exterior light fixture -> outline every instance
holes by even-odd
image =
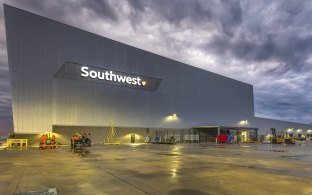
[[[247,120],[242,120],[239,122],[241,126],[242,125],[247,125],[248,124],[248,120],[246,119]]]
[[[165,121],[168,122],[178,122],[180,120],[176,113],[172,113],[174,114],[165,117]]]

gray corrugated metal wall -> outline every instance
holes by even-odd
[[[14,129],[15,133],[33,133],[51,130],[52,125],[108,126],[110,118],[114,120],[117,126],[185,128],[206,124],[235,126],[239,120],[252,118],[254,114],[253,86],[206,71],[138,49],[73,27],[5,5],[5,15],[9,64],[11,74],[13,105]],[[152,92],[63,79],[53,78],[53,76],[66,60],[73,62],[158,78],[162,80],[156,92]],[[168,122],[164,117],[177,113],[180,120]]]

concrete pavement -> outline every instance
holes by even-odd
[[[52,188],[56,188],[59,194],[168,194],[172,195],[179,194],[285,194],[312,194],[312,158],[311,145],[307,143],[292,146],[263,144],[238,144],[226,145],[204,144],[183,144],[173,145],[151,144],[141,144],[114,146],[92,146],[82,153],[76,153],[65,147],[52,150],[40,150],[36,148],[29,148],[25,150],[0,150],[0,194],[10,194]]]

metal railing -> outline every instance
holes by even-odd
[[[7,147],[27,147],[28,145],[28,139],[7,139]]]

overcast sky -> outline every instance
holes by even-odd
[[[106,1],[102,0],[18,0],[5,1],[5,3],[100,35],[155,53],[210,71],[236,79],[254,85],[255,107],[255,115],[259,117],[278,119],[306,123],[312,123],[312,7],[312,1],[304,1],[238,0],[132,0],[127,1],[117,0]],[[0,14],[1,29],[0,40],[0,134],[5,135],[12,129],[11,95],[8,70],[3,9],[1,5]]]

